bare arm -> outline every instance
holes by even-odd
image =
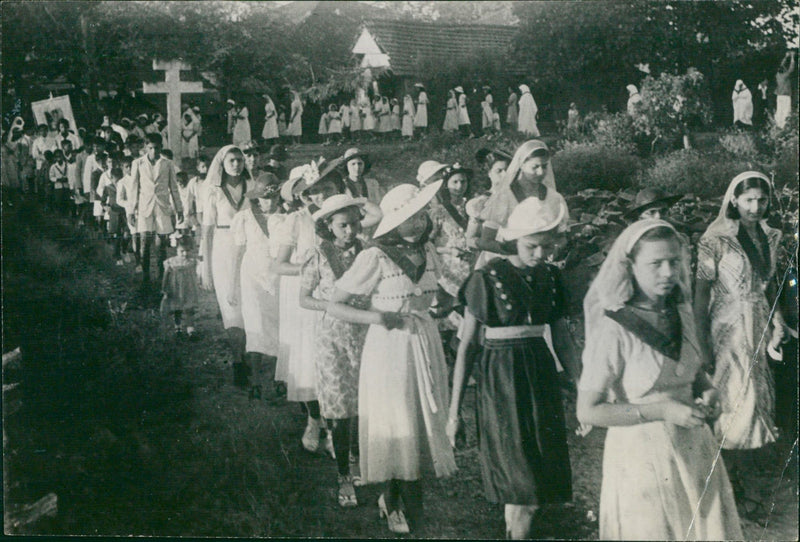
[[[200,249],[200,253],[202,257],[201,274],[201,284],[203,288],[210,291],[213,287],[211,265],[211,255],[214,237],[214,225],[205,225],[202,230],[203,231]]]
[[[245,246],[237,245],[237,251],[233,256],[235,261],[235,265],[233,275],[233,287],[231,290],[227,301],[230,305],[235,306],[239,305],[241,293],[241,266],[245,250]]]
[[[315,311],[325,311],[328,306],[328,302],[323,300],[318,300],[312,296],[312,289],[302,287],[299,296],[299,303],[302,308]]]
[[[474,218],[470,218],[468,222],[467,228],[465,233],[466,243],[468,248],[473,249],[478,248],[477,243],[480,237],[481,233],[481,222]]]
[[[471,373],[474,365],[474,356],[468,355],[470,347],[477,336],[479,327],[479,323],[469,310],[465,310],[464,317],[464,324],[462,331],[463,335],[458,348],[454,369],[452,394],[448,419],[448,426],[453,422],[457,422],[461,405],[466,388],[465,384]],[[453,440],[455,435],[455,427],[453,433]]]
[[[340,289],[336,288],[333,293],[327,308],[328,314],[345,321],[355,323],[370,325],[382,325],[388,329],[402,328],[404,322],[402,314],[393,312],[382,312],[370,310],[364,310],[356,308],[348,304],[356,296]]]
[[[381,221],[382,217],[382,212],[379,207],[379,206],[374,203],[368,201],[364,204],[363,208],[365,212],[365,215],[361,222],[362,228],[368,228],[375,225]]]
[[[485,222],[481,230],[481,235],[479,239],[477,239],[475,243],[478,248],[482,250],[502,254],[511,254],[515,252],[509,249],[505,244],[496,239],[498,230],[487,226]]]
[[[581,424],[602,427],[627,426],[656,421],[663,421],[684,427],[696,427],[702,425],[705,420],[705,413],[701,408],[671,400],[648,404],[612,403],[605,402],[605,393],[593,391],[579,390],[577,405],[577,417]]]
[[[294,249],[294,247],[290,245],[280,245],[277,256],[275,260],[275,273],[279,275],[290,276],[296,276],[300,274],[301,264],[293,264],[289,262],[292,253]]]

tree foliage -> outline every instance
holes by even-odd
[[[637,82],[645,75],[641,70],[654,74],[663,72],[680,73],[691,67],[696,67],[710,78],[712,88],[717,85],[715,78],[718,67],[756,51],[771,47],[785,47],[786,39],[783,26],[777,17],[784,9],[785,0],[738,0],[691,2],[684,1],[646,2],[635,0],[614,1],[544,2],[515,2],[514,9],[521,22],[521,31],[515,45],[514,58],[530,70],[532,84],[538,87],[538,95],[557,102],[562,110],[578,96],[594,96],[597,103],[578,104],[595,108],[605,103],[622,110],[626,96],[624,85]]]
[[[654,140],[671,140],[686,134],[689,128],[710,124],[712,119],[710,95],[703,74],[691,67],[684,75],[663,74],[656,78],[649,76],[645,78],[640,92],[642,99],[640,111],[634,118],[634,127]]]

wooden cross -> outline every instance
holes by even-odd
[[[177,158],[181,145],[181,93],[203,93],[203,82],[189,82],[180,80],[180,71],[186,71],[192,68],[179,60],[171,60],[167,61],[153,60],[153,70],[165,70],[165,81],[156,83],[143,82],[143,90],[144,94],[159,93],[167,93],[167,117],[169,140],[169,146]]]

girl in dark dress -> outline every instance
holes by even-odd
[[[455,443],[459,409],[474,358],[468,355],[468,347],[478,337],[482,338],[483,352],[479,359],[476,377],[478,385],[477,401],[480,459],[485,493],[489,501],[505,504],[506,535],[515,539],[528,537],[533,514],[543,504],[571,501],[571,475],[564,418],[556,366],[543,337],[545,323],[551,326],[555,350],[576,381],[580,372],[578,359],[564,317],[565,295],[558,270],[545,262],[555,243],[557,229],[567,215],[567,206],[562,196],[543,200],[529,198],[518,205],[509,218],[507,227],[500,230],[504,240],[517,242],[517,254],[506,259],[496,258],[470,276],[459,293],[460,300],[467,308],[453,379],[453,388],[447,431],[451,444]]]

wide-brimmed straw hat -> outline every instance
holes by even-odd
[[[369,170],[371,166],[371,162],[368,153],[365,152],[355,147],[346,150],[344,154],[341,159],[342,163],[345,167],[350,160],[357,158],[361,158],[364,163],[364,174]]]
[[[434,160],[427,160],[419,165],[416,179],[420,186],[424,186],[431,182],[437,175],[449,166]]]
[[[362,197],[354,198],[346,194],[336,194],[324,200],[319,210],[313,213],[312,217],[314,221],[322,220],[345,208],[354,206],[361,207],[367,202],[367,199]]]
[[[294,198],[294,189],[297,183],[301,181],[308,168],[310,168],[310,164],[303,164],[303,165],[295,167],[290,171],[288,180],[281,185],[280,193],[282,198],[287,202],[292,202]]]
[[[514,209],[508,219],[506,226],[501,228],[498,233],[498,240],[505,241],[513,241],[526,236],[553,230],[559,226],[568,214],[568,209],[563,196],[556,194],[543,200],[536,197],[529,197],[518,204]]]
[[[276,177],[270,173],[263,173],[257,179],[251,189],[245,193],[245,199],[266,199],[275,197],[280,195],[280,185]]]
[[[423,83],[418,82],[414,84],[414,87],[422,88],[424,89],[425,87]]]
[[[461,86],[456,86],[453,90],[456,92],[460,93],[464,93],[463,87]]]
[[[681,199],[683,195],[667,195],[661,189],[648,187],[638,192],[630,207],[625,213],[625,218],[633,217],[649,209],[657,207],[669,207]]]
[[[340,175],[337,169],[342,163],[340,158],[328,161],[323,158],[325,157],[321,157],[318,161],[309,164],[309,169],[304,173],[302,178],[294,185],[292,191],[293,195],[298,195],[308,190],[318,183],[332,174]]]
[[[444,182],[440,180],[423,187],[418,187],[411,184],[401,184],[391,189],[383,198],[380,205],[383,216],[374,233],[373,238],[379,237],[393,230],[422,209],[434,198]]]

